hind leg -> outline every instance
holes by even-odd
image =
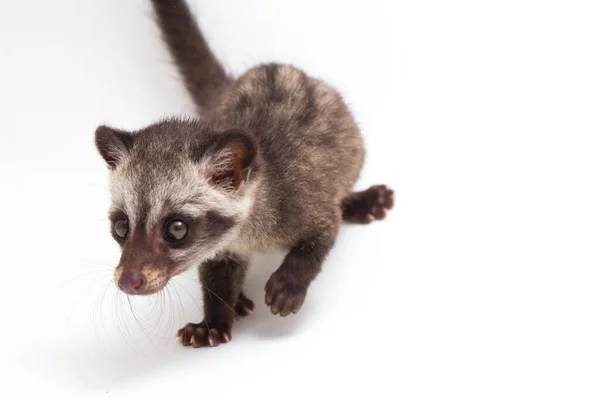
[[[365,224],[373,221],[376,219],[380,220],[385,218],[387,211],[393,208],[394,200],[394,191],[389,188],[385,185],[376,185],[364,191],[351,193],[342,203],[343,219],[349,222],[361,223]]]

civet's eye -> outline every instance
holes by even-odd
[[[121,219],[115,222],[114,229],[115,233],[118,237],[122,239],[126,239],[129,229],[128,220],[126,219]]]
[[[165,226],[165,230],[164,237],[166,241],[173,243],[178,243],[184,240],[187,235],[188,231],[188,227],[187,227],[186,223],[180,220],[170,220]]]

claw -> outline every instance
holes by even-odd
[[[222,333],[222,341],[226,343],[230,341],[231,340],[231,336],[227,333],[226,332]]]

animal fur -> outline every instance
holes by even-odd
[[[161,290],[171,276],[198,265],[204,293],[205,320],[198,324],[189,324],[178,332],[182,344],[197,347],[230,341],[234,317],[248,314],[255,305],[242,293],[246,265],[252,252],[286,251],[287,255],[279,269],[273,273],[265,288],[265,301],[273,313],[285,316],[299,311],[311,282],[317,275],[336,238],[342,220],[364,223],[383,218],[393,204],[393,192],[383,185],[373,187],[363,192],[351,193],[365,158],[363,141],[352,115],[340,96],[332,87],[292,66],[272,63],[257,66],[235,79],[227,75],[209,48],[184,0],[151,0],[164,40],[197,107],[199,117],[186,120],[174,118],[164,120],[134,132],[127,132],[103,126],[96,130],[96,145],[111,170],[112,226],[120,219],[128,220],[129,232],[125,240],[112,233],[122,248],[122,256],[114,277],[119,282],[134,273],[145,277],[145,287],[138,294],[148,294]],[[165,224],[174,218],[185,221],[189,234],[184,242],[175,245],[164,240]]]

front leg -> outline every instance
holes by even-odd
[[[320,234],[311,238],[303,240],[296,244],[286,256],[281,266],[270,277],[265,287],[265,302],[271,309],[271,313],[286,316],[291,313],[298,313],[305,299],[309,285],[320,272],[322,263],[334,243],[337,232],[337,225]]]
[[[248,315],[252,311],[254,303],[241,292],[246,270],[247,260],[241,256],[232,254],[226,254],[206,262],[199,267],[199,274],[202,285],[204,304],[204,321],[197,324],[191,322],[178,331],[178,336],[183,345],[197,347],[208,346],[215,346],[221,343],[225,343],[231,340],[231,330],[235,319],[240,316]]]

